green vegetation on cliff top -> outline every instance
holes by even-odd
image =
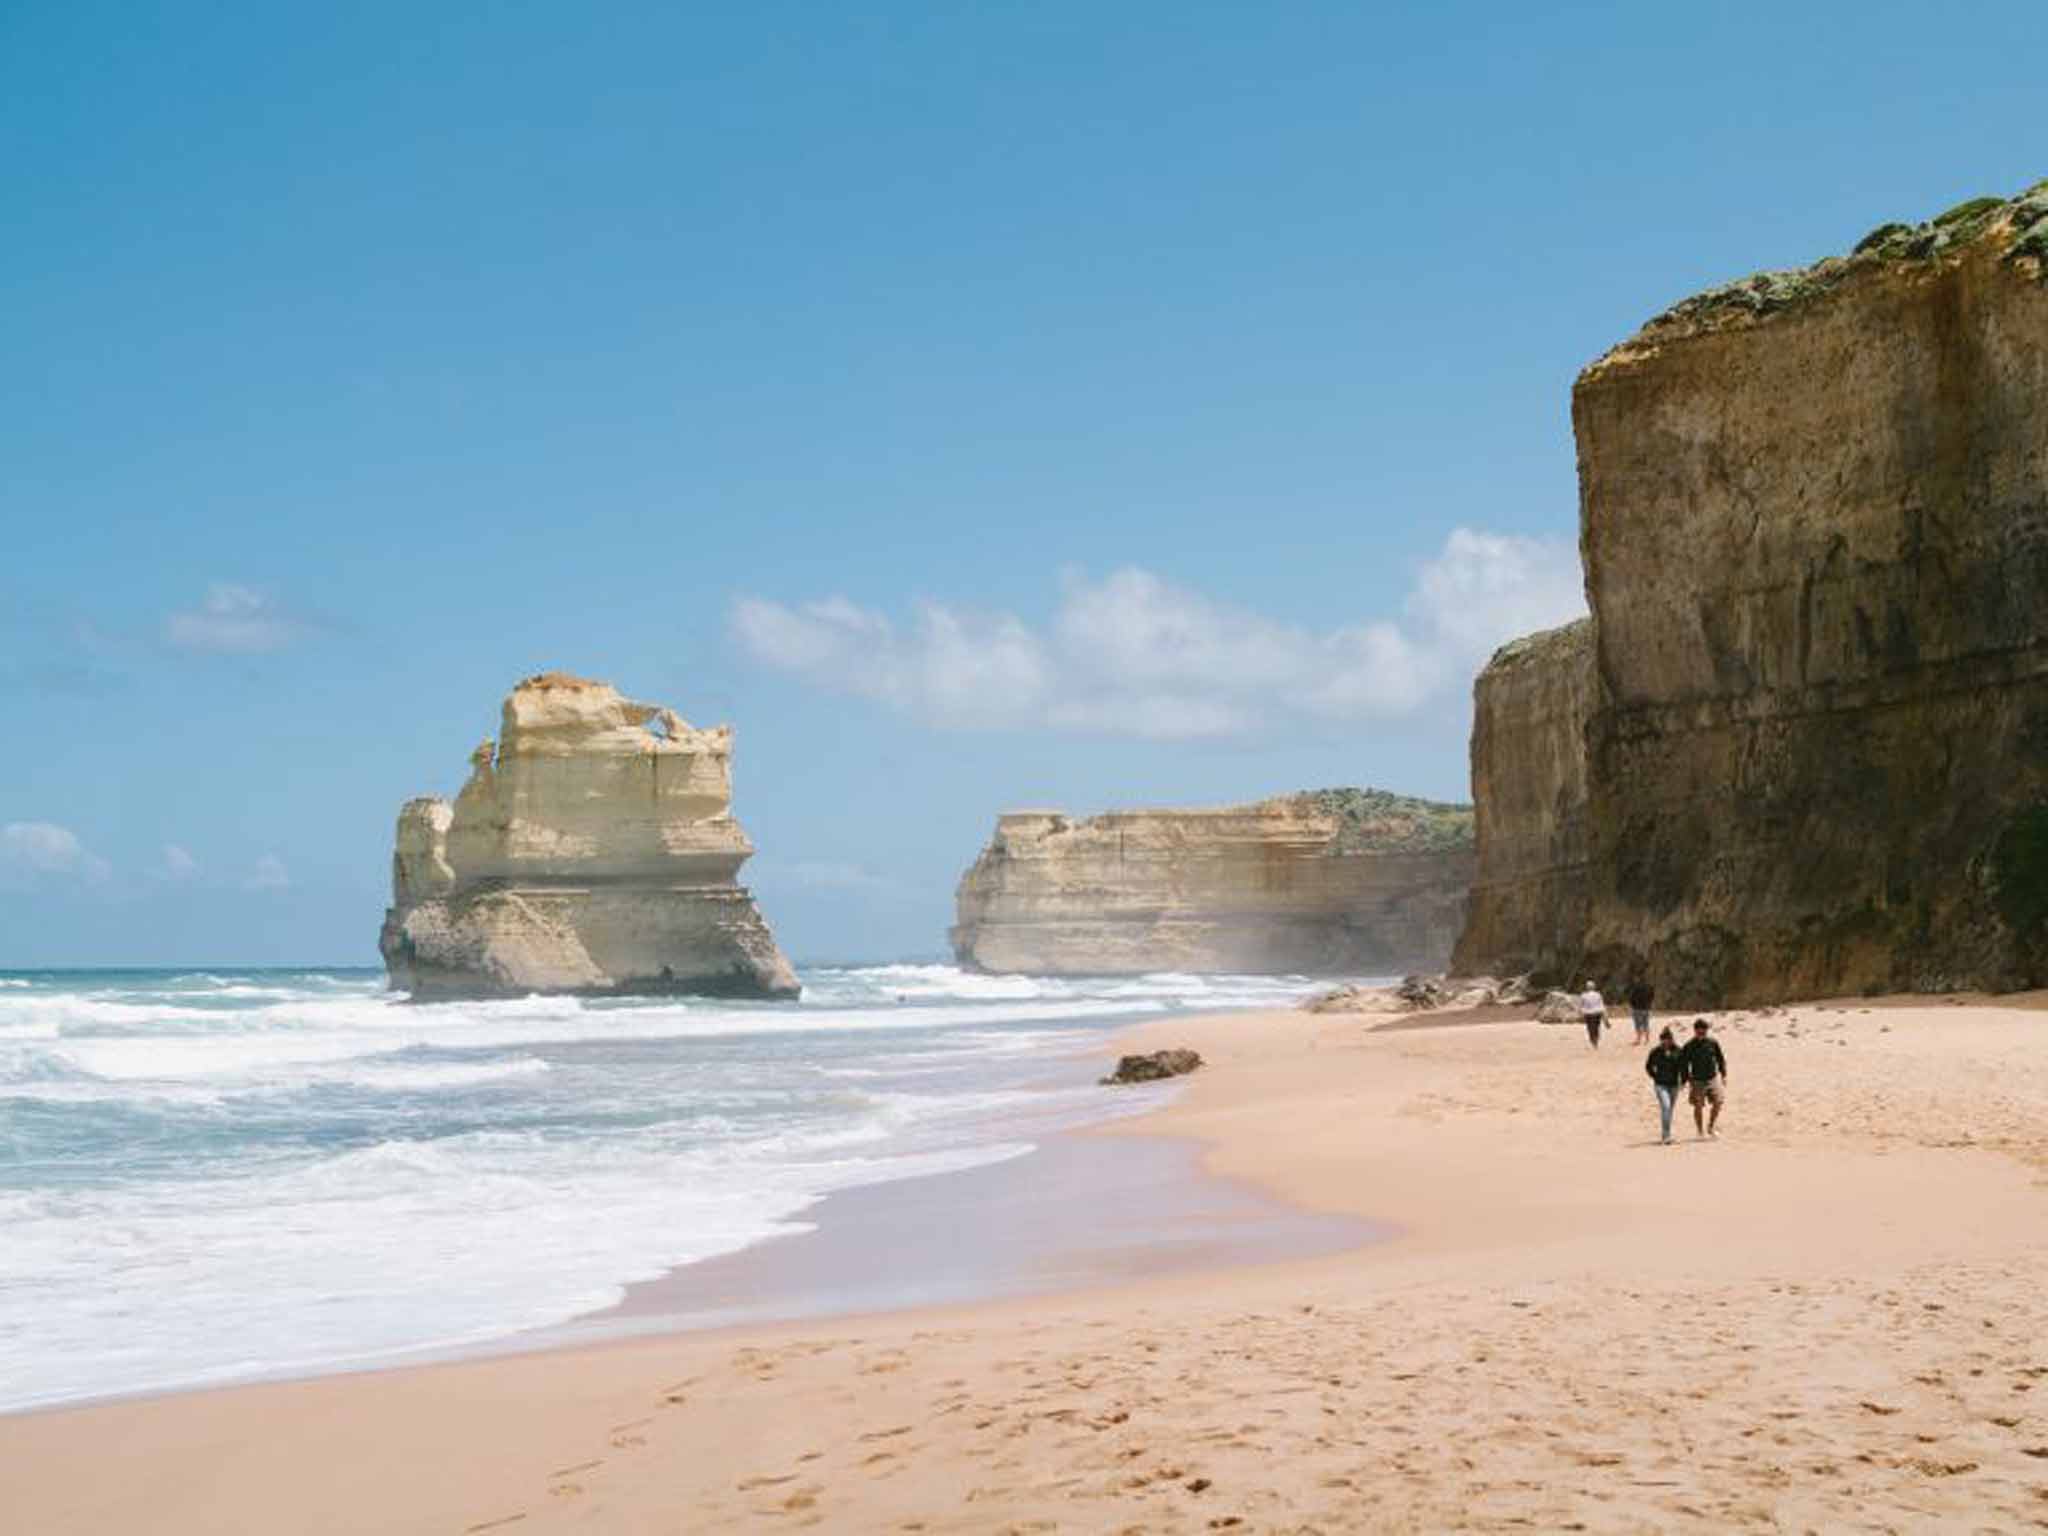
[[[1304,792],[1290,799],[1334,818],[1340,823],[1336,846],[1342,852],[1407,853],[1447,852],[1472,847],[1474,840],[1474,811],[1473,806],[1427,800],[1369,788],[1339,787]]]
[[[1831,256],[1801,269],[1761,272],[1690,297],[1653,318],[1643,327],[1646,334],[1671,329],[1712,328],[1717,322],[1744,317],[1760,317],[1800,305],[1825,294],[1856,273],[1882,266],[1935,262],[1958,253],[1994,230],[2004,231],[2012,240],[2002,259],[2009,265],[2025,266],[2037,280],[2048,282],[2048,179],[2010,199],[1988,196],[1968,199],[1920,224],[1883,223],[1863,237],[1848,256]]]

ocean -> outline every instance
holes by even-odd
[[[382,972],[352,969],[0,972],[0,1409],[400,1360],[553,1324],[617,1303],[628,1284],[804,1226],[804,1211],[830,1192],[1016,1158],[1050,1133],[1146,1106],[1149,1092],[1109,1094],[1093,1085],[1108,1030],[1152,1014],[1289,1004],[1312,986],[1302,978],[1163,975],[1085,980],[982,976],[941,964],[804,968],[801,1003],[550,998],[412,1006],[384,989]]]

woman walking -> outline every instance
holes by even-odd
[[[1592,980],[1588,978],[1578,1001],[1579,1008],[1590,1046],[1598,1050],[1605,1021],[1605,1006],[1604,999]]]
[[[1660,1032],[1658,1044],[1647,1054],[1645,1071],[1652,1081],[1660,1115],[1662,1144],[1672,1144],[1672,1121],[1679,1088],[1685,1074],[1683,1054],[1676,1044],[1673,1031],[1668,1026]]]

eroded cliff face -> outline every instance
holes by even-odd
[[[472,753],[472,774],[452,804],[433,797],[409,801],[399,815],[393,865],[393,901],[379,942],[392,982],[418,999],[556,992],[693,992],[769,996],[796,994],[795,977],[736,874],[753,848],[729,812],[732,737],[728,728],[697,731],[668,709],[628,700],[607,685],[552,672],[523,681],[503,703],[501,736]]]
[[[1588,914],[1588,832],[1585,733],[1595,691],[1592,621],[1582,621],[1512,642],[1498,651],[1475,683],[1471,765],[1475,812],[1476,867],[1468,912],[1450,967],[1460,975],[1534,975],[1555,980],[1573,965],[1583,944]]]
[[[1585,723],[1587,892],[1579,951],[1588,970],[1611,978],[1642,967],[1669,1001],[1704,1005],[1884,989],[2004,988],[2048,982],[2048,389],[2048,183],[2013,201],[1977,200],[1925,225],[1880,228],[1850,257],[1722,288],[1676,307],[1582,373],[1573,398],[1594,673]],[[1459,955],[1481,969],[1506,939],[1476,927]],[[1546,835],[1522,809],[1508,842],[1536,847]],[[1526,748],[1493,746],[1489,798],[1501,795],[1499,767]]]
[[[1336,789],[1217,809],[1127,811],[1076,820],[1048,810],[1000,816],[993,840],[960,881],[952,940],[960,963],[991,971],[1048,974],[1130,974],[1163,970],[1284,974],[1383,974],[1443,967],[1460,925],[1472,869],[1470,809],[1370,792]]]

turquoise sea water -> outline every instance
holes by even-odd
[[[1084,980],[980,976],[937,964],[806,969],[801,1003],[549,998],[412,1007],[368,970],[0,972],[0,1408],[388,1359],[554,1323],[616,1301],[625,1284],[801,1226],[804,1209],[829,1192],[1020,1156],[1048,1132],[1136,1106],[1092,1085],[1105,1032],[1153,1013],[1283,1004],[1309,988],[1302,979],[1177,976]]]

